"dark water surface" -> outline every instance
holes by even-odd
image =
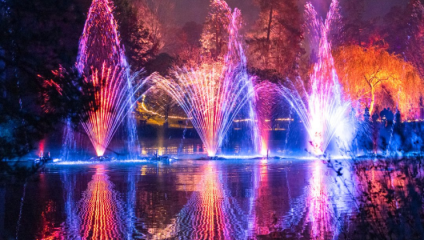
[[[179,160],[168,163],[145,162],[82,164],[50,164],[34,179],[0,186],[0,235],[6,239],[171,239],[252,239],[263,238],[322,239],[339,238],[342,230],[348,225],[349,216],[355,211],[349,191],[349,183],[339,181],[338,175],[321,161],[315,160],[244,160],[210,161]],[[349,180],[349,174],[346,170],[343,177]]]

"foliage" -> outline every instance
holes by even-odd
[[[177,32],[176,37],[175,56],[179,64],[194,66],[200,61],[200,52],[201,48],[200,37],[202,33],[202,25],[196,23],[192,21],[193,22],[188,22]]]
[[[130,65],[134,67],[144,66],[147,62],[153,58],[159,53],[163,46],[162,33],[162,27],[157,17],[149,6],[146,1],[136,1],[132,2],[127,0],[117,0],[113,2],[116,4],[115,14],[118,21],[119,29],[123,45],[126,47],[126,54],[129,60]]]
[[[71,112],[78,109],[74,107],[67,107],[70,102],[49,102],[63,106],[53,113],[44,111],[41,106],[43,101],[39,97],[41,92],[45,91],[44,79],[38,76],[47,76],[60,64],[67,66],[73,65],[76,58],[79,35],[82,30],[84,20],[83,15],[76,5],[68,1],[42,1],[38,0],[32,1],[6,1],[0,2],[0,88],[2,93],[0,97],[0,133],[0,160],[19,158],[27,154],[32,148],[34,144],[48,133],[54,130],[57,123]]]
[[[418,71],[421,77],[424,78],[424,63],[423,59],[424,53],[424,7],[422,3],[418,0],[413,0],[408,7],[410,14],[407,16],[411,16],[408,22],[408,35],[406,43],[407,43],[405,54],[406,59],[412,63]]]
[[[366,49],[359,46],[349,46],[345,47],[341,47],[334,52],[334,56],[339,79],[344,88],[344,90],[353,101],[359,101],[363,109],[369,105],[371,116],[376,107],[383,108],[390,107],[393,109],[397,107],[404,116],[410,117],[415,113],[410,111],[411,110],[418,107],[419,100],[421,96],[421,91],[423,88],[423,84],[415,68],[410,64],[404,61],[397,56],[381,49],[373,48]]]
[[[229,34],[228,31],[228,27],[230,23],[231,15],[231,10],[228,5],[224,0],[212,0],[209,8],[209,12],[204,23],[203,30],[201,35],[202,55],[209,56],[215,59],[222,57],[226,54],[227,43]]]
[[[302,15],[298,7],[297,1],[290,0],[288,1],[278,1],[274,0],[270,1],[260,0],[255,1],[260,8],[259,18],[254,27],[247,35],[248,53],[250,67],[261,70],[273,70],[286,77],[293,77],[298,75],[300,56],[304,51],[301,46],[301,41],[303,40],[302,23]]]

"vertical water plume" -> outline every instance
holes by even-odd
[[[219,61],[211,63],[203,62],[200,67],[190,70],[186,68],[176,68],[173,72],[172,77],[167,78],[163,78],[157,75],[152,78],[154,82],[176,100],[191,120],[194,127],[198,133],[206,149],[209,156],[215,156],[222,143],[223,139],[231,126],[234,119],[244,105],[251,99],[253,92],[252,78],[247,75],[246,66],[246,61],[241,44],[238,40],[238,35],[240,11],[236,8],[231,17],[231,23],[229,27],[230,39],[229,37],[228,51],[223,61]]]
[[[307,21],[310,25],[310,31],[314,40],[318,43],[318,62],[314,65],[312,74],[310,75],[311,87],[309,94],[304,86],[302,80],[298,78],[295,82],[291,82],[291,87],[281,87],[279,91],[296,111],[305,127],[309,136],[313,154],[320,155],[325,152],[331,140],[339,128],[347,118],[347,111],[350,106],[350,101],[343,101],[343,94],[334,65],[334,61],[331,52],[331,45],[328,39],[328,35],[332,25],[338,20],[338,0],[333,0],[325,22],[318,18],[317,13],[309,2],[305,5]]]
[[[246,58],[240,37],[239,30],[241,26],[241,12],[237,9],[235,9],[231,17],[229,28],[228,52],[225,56],[224,62],[227,67],[225,77],[226,75],[229,79],[237,79],[241,82],[246,84],[247,92],[254,93],[254,89],[253,78],[250,77],[247,71],[247,58]],[[260,153],[261,149],[261,140],[258,125],[258,118],[255,106],[257,100],[252,93],[249,97],[244,108],[240,112],[247,114],[248,122],[247,120],[250,136],[250,140],[253,146],[253,151],[256,153]]]
[[[258,127],[260,134],[260,152],[262,156],[267,156],[269,149],[269,135],[272,128],[271,121],[273,106],[278,98],[278,93],[276,84],[272,83],[268,81],[263,81],[255,86],[256,110],[258,117]]]
[[[124,50],[121,46],[116,22],[113,16],[112,9],[112,4],[107,0],[93,0],[89,10],[88,17],[80,40],[79,51],[76,66],[80,74],[83,75],[86,81],[92,82],[97,91],[95,94],[95,103],[88,114],[89,116],[88,120],[82,122],[82,126],[88,135],[95,149],[98,156],[103,156],[106,149],[123,120],[127,116],[127,124],[129,137],[128,146],[130,153],[137,143],[137,137],[134,116],[130,113],[135,102],[134,93],[141,88],[145,81],[141,81],[135,86],[132,85],[134,79],[137,74],[131,74],[125,58]]]
[[[62,139],[62,143],[63,143],[61,151],[61,159],[66,161],[70,160],[70,157],[72,153],[76,151],[76,141],[73,129],[72,128],[72,124],[70,119],[67,119],[66,122],[66,126],[64,127]]]
[[[126,64],[124,51],[120,44],[119,34],[117,30],[117,24],[113,14],[112,3],[107,0],[93,0],[89,10],[79,45],[79,53],[78,53],[76,66],[79,72],[84,75],[90,75],[91,69],[101,69],[104,63],[107,66],[120,66],[125,67]]]

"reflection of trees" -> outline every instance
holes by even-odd
[[[354,216],[351,225],[360,230],[346,233],[355,237],[359,237],[371,239],[420,239],[424,236],[423,219],[423,173],[421,159],[413,158],[407,159],[387,159],[375,161],[360,161],[354,162],[353,167],[357,183],[357,196],[355,200],[358,206],[358,211]]]

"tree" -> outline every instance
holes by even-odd
[[[228,36],[228,27],[230,23],[231,15],[231,10],[228,5],[224,0],[212,0],[209,8],[209,12],[206,18],[201,36],[202,53],[207,56],[210,56],[215,59],[225,56],[225,50],[227,46]]]
[[[78,41],[84,25],[84,15],[75,4],[64,0],[26,0],[18,1],[6,0],[0,2],[0,113],[0,160],[18,158],[23,156],[33,149],[34,144],[55,128],[60,121],[77,108],[67,107],[67,103],[53,113],[43,108],[44,100],[39,96],[49,88],[41,76],[47,76],[61,64],[67,67],[73,66],[77,57]],[[58,101],[65,100],[58,97]],[[55,104],[62,104],[63,102],[56,102]]]
[[[377,19],[364,20],[365,4],[365,0],[352,1],[346,0],[341,0],[340,3],[340,15],[341,15],[339,27],[330,33],[331,41],[334,48],[341,46],[356,45],[363,46],[370,46],[374,45],[379,44],[382,39],[381,35],[377,32],[376,23]]]
[[[420,74],[422,79],[424,76],[424,28],[424,7],[422,3],[418,0],[412,0],[408,6],[409,14],[410,17],[407,30],[408,30],[407,35],[406,42],[405,59],[413,64]]]
[[[187,22],[182,28],[177,31],[176,38],[176,44],[175,49],[173,54],[179,63],[187,65],[196,65],[199,61],[200,51],[201,47],[200,42],[200,38],[202,31],[202,25],[198,24],[195,22]]]
[[[248,33],[247,41],[248,47],[248,53],[251,67],[262,70],[275,70],[276,72],[285,76],[296,76],[299,66],[300,55],[303,53],[301,42],[303,38],[302,25],[302,15],[298,7],[297,1],[291,0],[286,1],[270,0],[257,0],[256,2],[260,8],[259,18],[256,23],[252,31]]]
[[[411,64],[404,61],[396,55],[388,53],[387,51],[375,48],[363,48],[359,46],[339,47],[334,53],[335,63],[338,74],[345,91],[353,101],[360,101],[365,109],[368,105],[371,116],[376,106],[398,108],[402,114],[406,115],[410,114],[410,110],[418,107],[420,97],[423,84],[416,70]]]
[[[145,1],[136,1],[132,2],[128,0],[115,0],[116,9],[115,10],[122,41],[123,44],[126,48],[126,55],[129,60],[130,65],[137,70],[142,66],[144,66],[147,62],[155,57],[159,53],[163,46],[162,35],[162,27],[156,15],[149,7]]]

